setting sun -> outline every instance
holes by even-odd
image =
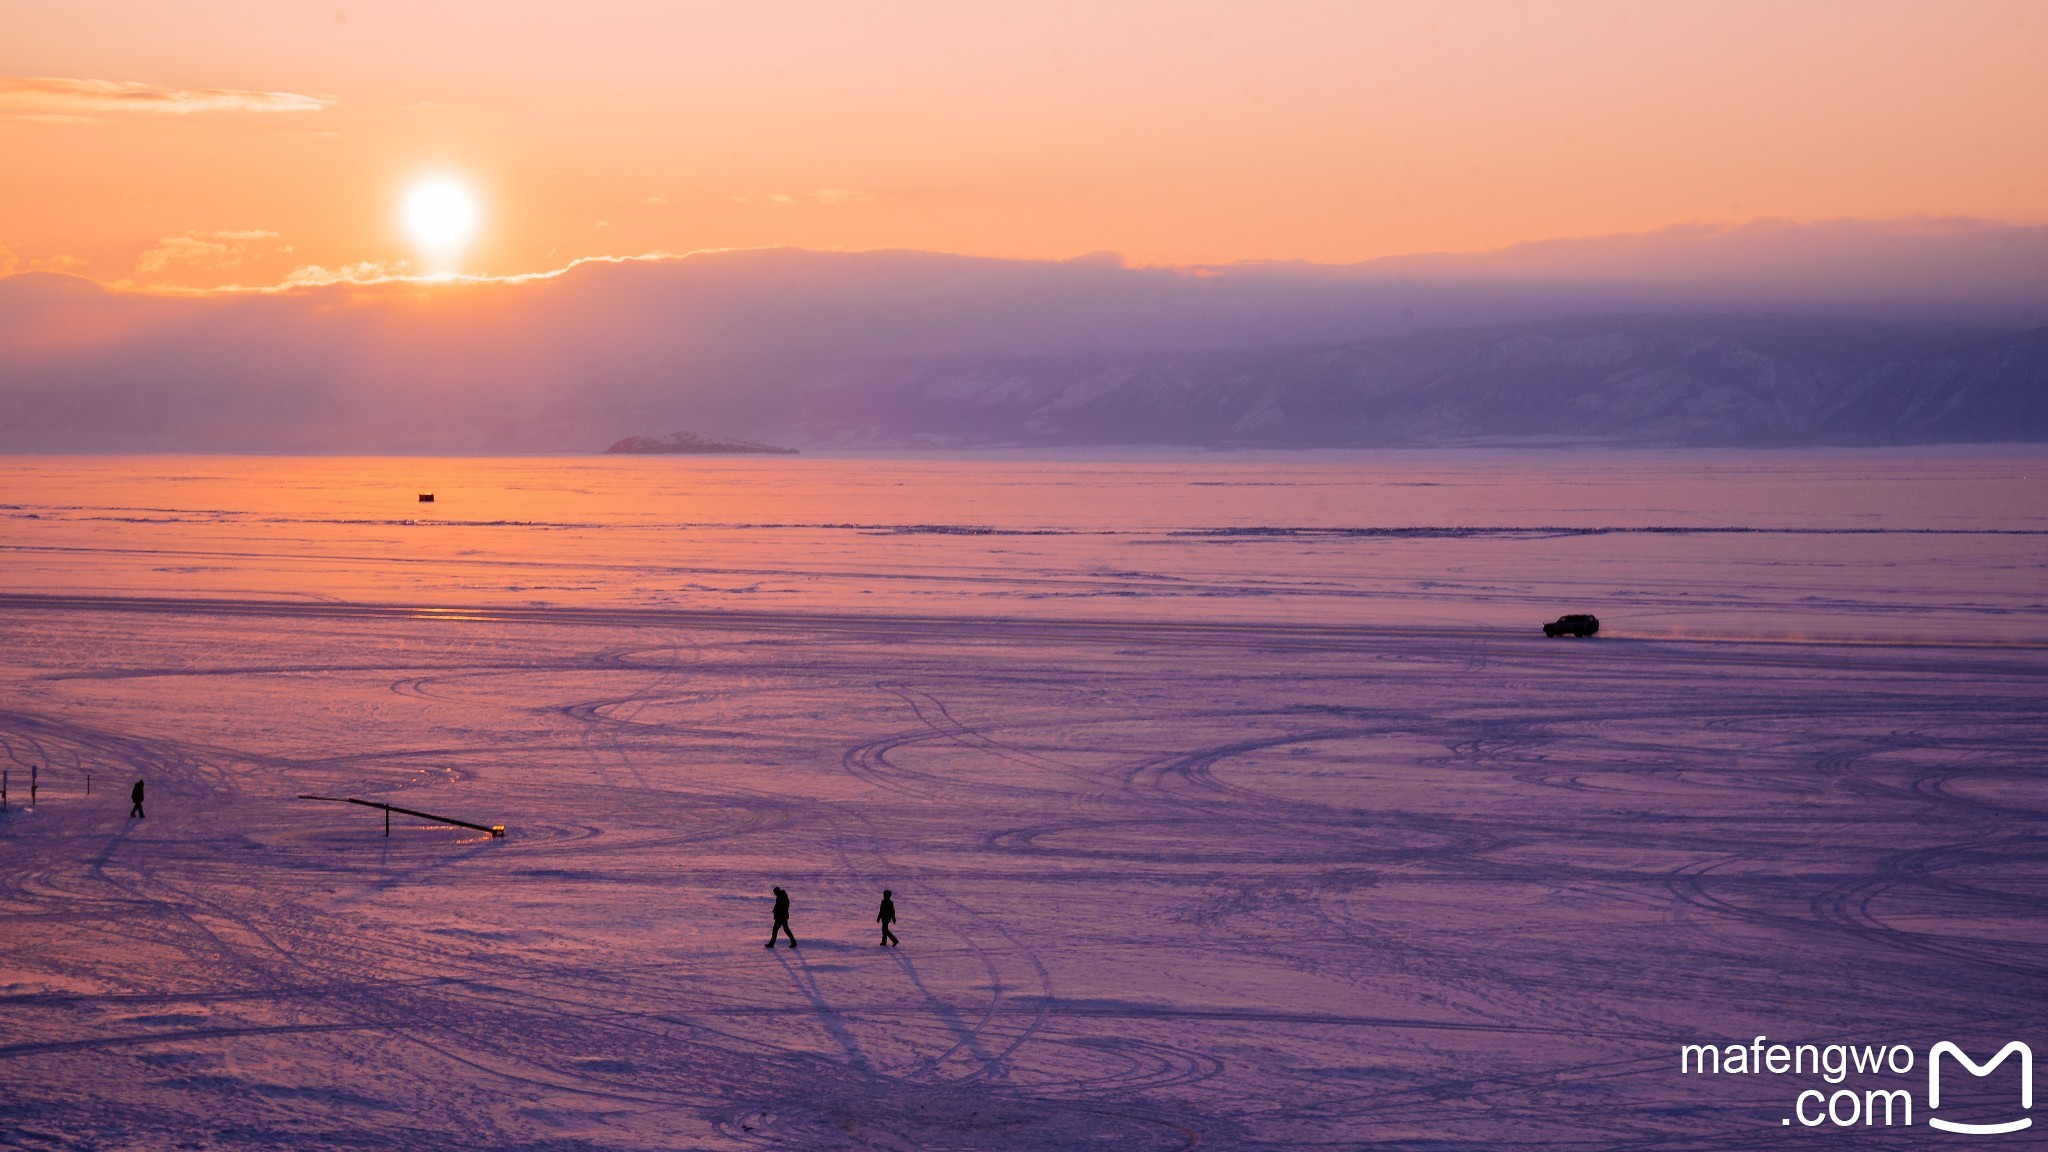
[[[466,184],[452,177],[436,176],[419,180],[408,189],[403,202],[402,213],[405,229],[433,271],[451,271],[477,230],[480,212],[476,197]]]

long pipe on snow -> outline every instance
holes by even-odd
[[[485,832],[493,838],[504,838],[506,829],[501,825],[487,826],[388,804],[353,798],[330,797],[308,794],[298,794],[299,799],[353,804],[383,810],[385,814],[385,836],[390,835],[390,813],[397,812],[440,823],[450,824]]]

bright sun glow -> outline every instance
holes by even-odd
[[[480,215],[478,201],[467,185],[452,177],[436,176],[417,181],[406,193],[402,210],[406,230],[428,263],[443,271],[450,271],[477,231]]]

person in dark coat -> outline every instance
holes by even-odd
[[[798,946],[798,942],[789,927],[788,920],[790,900],[787,892],[779,887],[774,887],[775,900],[773,911],[773,924],[769,941],[765,946],[772,949],[775,945],[778,933],[787,934],[790,947],[794,948]]]
[[[143,818],[145,814],[143,808],[145,789],[143,780],[137,780],[131,790],[132,806],[130,818]]]
[[[889,926],[898,919],[890,890],[885,890],[882,896],[877,918],[882,927],[882,939],[877,946],[896,946],[899,942]]]

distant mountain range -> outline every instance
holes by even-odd
[[[144,295],[47,272],[0,277],[0,451],[562,452],[707,450],[702,443],[865,449],[1150,445],[1201,448],[1555,444],[1769,446],[2048,440],[2048,229],[1912,221],[1896,225],[1777,226],[1549,243],[1487,255],[1410,258],[1344,267],[1268,264],[1185,269],[1127,268],[1113,260],[1007,261],[928,253],[765,250],[581,264],[549,277],[434,285],[398,282],[199,296]],[[639,441],[649,429],[702,429],[702,440]]]
[[[819,372],[802,383],[775,435],[816,445],[929,447],[1147,444],[1265,448],[1584,443],[1685,446],[1855,445],[2048,440],[2048,328],[1997,336],[1883,323],[1793,318],[1626,316],[1414,333],[1359,341],[1195,352],[953,357],[848,365]]]
[[[666,439],[638,436],[623,438],[604,450],[606,454],[663,455],[798,455],[798,449],[774,446],[748,441],[720,439],[679,430]]]

